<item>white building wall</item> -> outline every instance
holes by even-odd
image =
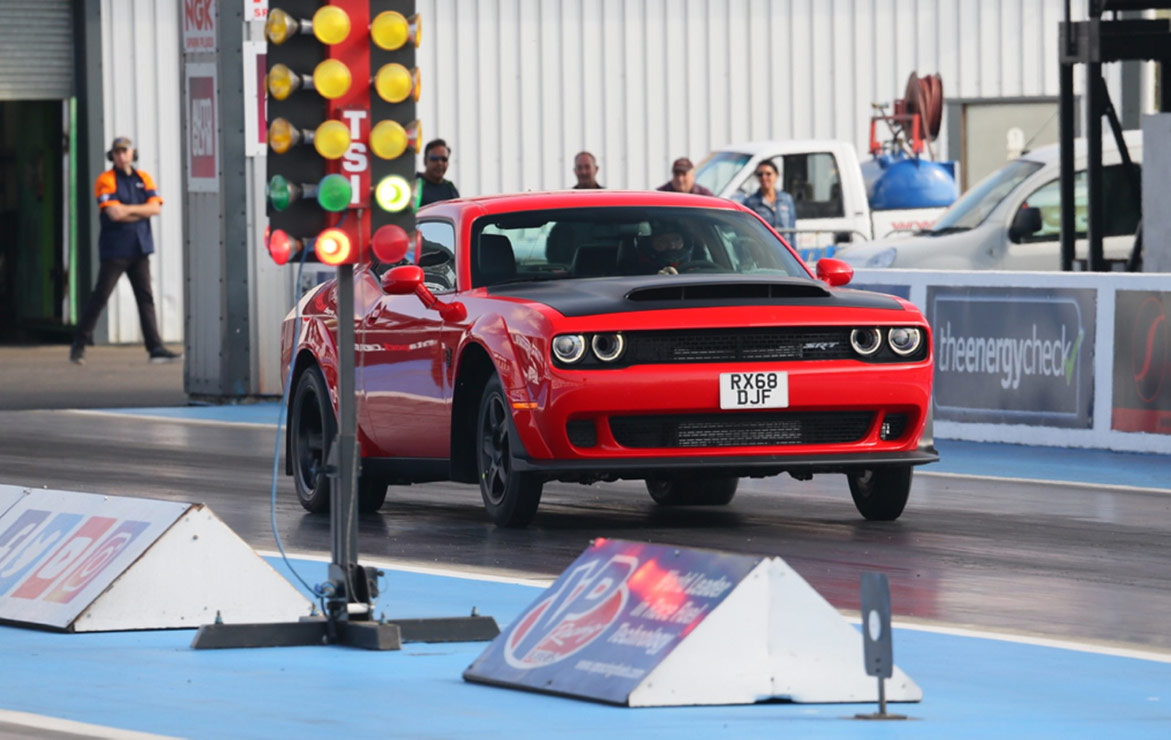
[[[421,0],[416,5],[423,18],[423,41],[418,57],[423,83],[419,110],[425,139],[444,137],[454,149],[449,175],[465,196],[572,186],[572,157],[583,148],[596,154],[600,164],[599,182],[609,187],[649,188],[667,181],[671,161],[684,154],[697,161],[714,148],[755,139],[838,138],[866,150],[871,104],[901,98],[910,72],[942,74],[945,97],[1058,96],[1057,32],[1065,10],[1061,0]],[[1120,64],[1104,66],[1113,101],[1119,103]],[[1073,0],[1074,20],[1085,19],[1086,0]],[[1076,67],[1075,88],[1080,95],[1085,68]]]
[[[182,89],[179,73],[181,2],[146,0],[101,0],[102,72],[104,103],[103,125],[105,146],[117,135],[128,135],[138,148],[139,166],[153,176],[165,202],[160,215],[151,220],[156,251],[151,260],[153,289],[160,332],[165,342],[181,342],[184,332],[182,202],[182,170],[179,120]],[[127,280],[121,280],[108,305],[109,338],[111,343],[134,343],[142,340],[135,300]]]

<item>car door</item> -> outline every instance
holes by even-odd
[[[449,388],[445,372],[446,354],[443,339],[443,322],[438,311],[427,309],[415,295],[384,295],[366,316],[362,343],[365,357],[362,381],[369,430],[382,455],[406,458],[447,458],[450,452]],[[416,261],[423,268],[427,287],[438,296],[455,290],[455,227],[447,221],[419,222],[422,246]]]
[[[1005,231],[1006,251],[1000,269],[1023,270],[1052,270],[1060,268],[1060,233],[1061,207],[1059,178],[1053,178],[1032,190],[1013,208],[1009,209]],[[1133,183],[1122,164],[1103,167],[1104,192],[1106,199],[1103,252],[1106,259],[1123,260],[1129,257],[1138,221],[1141,217],[1141,192],[1135,192]],[[1076,172],[1074,190],[1075,228],[1077,235],[1075,242],[1075,258],[1083,262],[1088,258],[1087,227],[1087,194],[1086,171]],[[1014,238],[1008,233],[1016,209],[1035,206],[1041,213],[1042,229],[1034,234]]]

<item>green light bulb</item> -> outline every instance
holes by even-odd
[[[340,174],[331,174],[324,177],[318,185],[317,199],[322,208],[331,212],[339,212],[343,210],[351,203],[352,191],[349,179]]]
[[[274,209],[278,211],[282,211],[288,208],[293,200],[293,196],[289,182],[282,176],[278,174],[273,176],[267,184],[266,193]]]

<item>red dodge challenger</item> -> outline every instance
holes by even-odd
[[[359,509],[374,512],[384,503],[388,485],[445,480],[477,484],[490,519],[501,527],[523,527],[533,520],[545,481],[582,482],[642,479],[658,505],[728,505],[741,477],[845,473],[856,508],[866,519],[894,520],[902,513],[910,491],[913,466],[938,460],[929,439],[922,439],[932,392],[931,332],[919,309],[901,298],[844,288],[853,270],[835,259],[819,260],[815,277],[790,247],[754,213],[732,202],[692,194],[602,191],[521,194],[441,202],[419,210],[416,243],[403,265],[360,265],[355,271],[356,408],[361,459]],[[336,284],[329,280],[304,296],[282,326],[282,359],[289,388],[286,466],[304,508],[318,513],[330,505],[324,458],[337,428]]]

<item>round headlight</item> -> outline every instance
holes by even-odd
[[[851,345],[858,354],[864,356],[870,356],[876,353],[881,347],[881,332],[876,328],[871,327],[867,328],[855,329],[851,331],[850,340]]]
[[[555,357],[563,363],[570,364],[578,362],[584,355],[586,348],[586,343],[583,335],[560,335],[554,338],[552,344],[552,350]]]
[[[922,340],[922,333],[918,328],[910,327],[894,327],[889,330],[888,335],[888,341],[893,351],[900,356],[907,356],[913,354],[920,347]]]
[[[618,359],[622,354],[624,350],[624,339],[621,333],[595,334],[591,341],[591,345],[594,355],[600,360],[604,362],[612,362]]]

